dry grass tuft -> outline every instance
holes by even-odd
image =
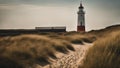
[[[72,43],[77,44],[83,44],[83,42],[90,43],[94,42],[96,39],[96,37],[92,35],[81,35],[75,34],[77,35],[71,35],[64,37],[64,40],[66,40]]]
[[[39,64],[43,66],[50,63],[49,57],[53,58],[54,59],[56,58],[55,54],[57,50],[58,51],[64,53],[68,53],[68,49],[74,51],[74,49],[70,43],[64,40],[60,40],[51,38],[45,36],[37,35],[19,35],[21,36],[7,37],[0,39],[0,59],[2,58],[4,59],[0,61],[1,64],[2,62],[2,65],[0,64],[1,67],[0,68],[16,68],[16,66],[18,66],[17,68],[23,68],[21,67],[28,68],[30,66],[34,66],[34,64]],[[16,65],[13,67],[12,63]],[[9,67],[4,67],[4,65],[8,66]],[[7,62],[9,63],[6,63]]]
[[[96,41],[93,47],[91,47],[88,51],[86,55],[86,57],[83,64],[80,68],[120,68],[120,64],[119,66],[120,60],[120,31],[116,31],[118,32],[112,32],[111,34],[107,35],[107,37],[106,38],[102,38]]]

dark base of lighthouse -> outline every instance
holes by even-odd
[[[77,26],[77,31],[80,32],[85,32],[85,26]]]

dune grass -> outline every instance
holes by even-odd
[[[91,34],[82,34],[78,32],[72,33],[74,32],[70,33],[72,32],[69,33],[71,34],[67,33],[60,35],[55,34],[47,35],[49,37],[61,40],[64,40],[74,44],[83,44],[84,42],[89,43],[91,43],[95,41],[96,40],[96,36]]]
[[[0,39],[0,59],[3,59],[0,61],[1,65],[0,63],[0,68],[27,68],[32,67],[36,64],[38,64],[42,66],[44,66],[50,63],[51,62],[50,58],[55,59],[57,59],[56,54],[55,56],[56,52],[60,52],[66,54],[70,51],[68,50],[74,51],[75,51],[75,50],[71,44],[71,43],[76,44],[83,44],[83,42],[91,43],[95,40],[94,37],[95,36],[89,35],[84,35],[80,33],[77,32],[73,33],[75,32],[71,32],[69,33],[45,33],[37,35],[29,34],[28,36],[27,34],[25,35],[12,36],[6,37]]]
[[[73,35],[69,35],[63,38],[66,40],[74,44],[83,44],[83,42],[90,43],[94,42],[96,39],[96,37],[92,35],[82,35],[77,34]]]
[[[51,38],[45,36],[39,35],[19,35],[21,36],[7,37],[0,39],[0,59],[3,59],[1,60],[0,61],[0,68],[28,68],[30,66],[34,66],[34,64],[41,64],[39,65],[43,66],[50,63],[49,57],[53,58],[54,59],[56,58],[55,54],[57,51],[60,52],[64,53],[68,53],[68,49],[69,50],[75,51],[71,44],[68,42],[64,40],[60,40]]]
[[[96,35],[92,34],[93,33],[81,32],[72,31],[70,32],[64,32],[56,33],[52,32],[46,33],[39,33],[39,35],[43,35],[51,38],[62,40],[64,40],[74,44],[83,44],[83,42],[89,43],[93,43],[97,38]]]
[[[96,41],[93,47],[91,47],[88,51],[86,55],[86,58],[84,60],[83,65],[78,68],[120,68],[120,64],[119,66],[120,62],[120,31],[116,31],[118,32],[113,32],[110,34],[105,36],[107,37],[103,38],[102,38]]]

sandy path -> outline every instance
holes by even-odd
[[[69,52],[71,53],[65,54],[58,54],[56,55],[60,58],[58,59],[53,61],[51,64],[44,67],[36,67],[39,68],[78,68],[79,65],[82,64],[82,61],[84,57],[86,52],[92,44],[87,44],[83,45],[73,45],[76,51],[75,52],[71,51]]]

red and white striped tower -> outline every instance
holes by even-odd
[[[80,32],[85,32],[85,13],[83,9],[85,8],[83,7],[82,3],[81,1],[78,13],[78,18],[77,31]]]

